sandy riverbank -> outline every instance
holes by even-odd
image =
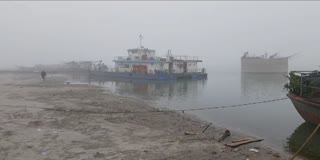
[[[219,137],[224,133],[225,129],[211,126],[205,133],[201,133],[207,123],[186,115],[171,112],[167,113],[112,114],[102,114],[106,112],[152,111],[156,109],[139,99],[118,96],[107,93],[97,87],[85,85],[64,84],[66,78],[59,76],[49,76],[47,80],[43,82],[38,74],[7,74],[0,74],[0,136],[0,160],[65,160],[94,159],[137,160],[144,159],[149,160],[164,159],[199,160],[219,159],[232,160],[272,160],[277,159],[282,160],[287,159],[288,155],[274,151],[259,142],[241,146],[236,149],[225,147],[224,144],[245,136],[231,131],[231,136],[222,142],[218,142]],[[249,148],[256,148],[260,153],[249,152]],[[197,135],[184,135],[185,132],[200,133]]]

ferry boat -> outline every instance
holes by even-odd
[[[127,51],[128,56],[122,56],[116,57],[113,61],[116,65],[112,68],[103,66],[101,61],[93,66],[90,72],[91,76],[99,77],[114,78],[136,79],[153,80],[164,80],[187,79],[207,79],[207,74],[204,68],[198,68],[198,63],[203,61],[197,58],[199,57],[191,56],[174,56],[171,52],[171,50],[168,50],[168,53],[163,57],[156,56],[156,51],[148,48],[144,48],[141,44],[142,37],[140,34],[140,48],[128,49]]]
[[[294,106],[303,119],[307,122],[317,125],[320,123],[320,72],[318,71],[292,71],[289,75],[289,83],[285,86],[289,91],[288,95],[287,95],[291,100]]]

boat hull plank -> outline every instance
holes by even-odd
[[[294,105],[294,106],[298,112],[305,121],[316,125],[320,123],[320,104],[313,102],[301,97],[297,96],[293,94],[289,94],[288,96],[291,100]]]

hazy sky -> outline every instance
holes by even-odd
[[[185,55],[183,54],[198,56],[204,60],[203,65],[214,70],[238,70],[240,66],[240,58],[245,50],[257,55],[267,52],[271,53],[278,52],[284,56],[290,55],[298,52],[301,53],[290,61],[290,69],[317,69],[320,64],[320,2],[155,2],[80,2],[0,2],[0,68],[13,67],[17,65],[29,65],[43,63],[60,63],[64,61],[79,60],[102,60],[111,66],[113,57],[118,56],[126,56],[127,48],[135,48],[139,46],[139,33],[144,36],[143,43],[145,47],[155,49],[159,55],[164,55],[170,48],[174,54]]]

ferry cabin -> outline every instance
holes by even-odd
[[[156,72],[171,73],[179,74],[199,72],[198,67],[198,62],[203,62],[196,57],[182,56],[172,56],[170,49],[165,57],[157,57],[155,51],[144,47],[141,47],[136,49],[128,49],[128,56],[124,57],[117,57],[114,59],[115,65],[114,72],[129,72],[140,73],[155,74]]]

